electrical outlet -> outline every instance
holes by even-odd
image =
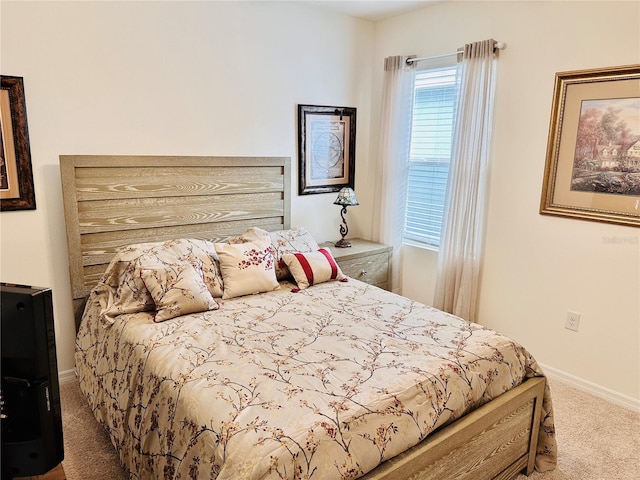
[[[580,318],[580,314],[576,312],[568,311],[566,317],[565,328],[571,330],[578,332],[579,328]]]

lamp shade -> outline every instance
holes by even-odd
[[[339,192],[337,199],[334,202],[334,204],[344,206],[352,206],[359,205],[353,189],[349,187],[343,187]]]

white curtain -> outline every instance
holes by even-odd
[[[438,261],[438,268],[434,298],[434,307],[475,322],[479,273],[482,252],[487,194],[489,148],[494,98],[497,55],[494,51],[494,39],[465,45],[460,67],[461,77],[459,102],[457,110],[451,163],[447,191],[447,198]]]
[[[401,267],[402,234],[404,227],[409,158],[412,107],[415,63],[405,63],[408,57],[398,56],[385,58],[385,67],[381,119],[379,154],[380,176],[378,187],[381,193],[376,199],[376,211],[380,213],[377,227],[377,240],[393,247],[391,284],[393,292],[400,293],[402,288]]]

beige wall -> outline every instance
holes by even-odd
[[[262,2],[15,2],[1,1],[0,73],[24,77],[37,210],[0,213],[0,280],[53,288],[59,367],[60,371],[72,370],[74,337],[58,156],[64,154],[271,155],[292,157],[293,225],[305,225],[319,241],[338,238],[339,210],[332,204],[335,194],[297,196],[296,104],[350,105],[358,108],[358,128],[356,185],[366,183],[372,72],[371,61],[373,23],[317,10],[298,3]],[[354,219],[352,229],[356,235],[359,227]]]
[[[538,215],[555,72],[640,63],[640,4],[636,2],[593,1],[581,2],[451,2],[440,3],[417,12],[376,23],[374,66],[381,66],[383,57],[394,54],[434,55],[451,52],[466,42],[491,38],[508,43],[500,55],[491,160],[491,178],[485,253],[482,264],[479,322],[509,335],[527,346],[539,362],[566,376],[631,399],[630,404],[640,404],[640,236],[637,228]],[[428,303],[432,302],[436,253],[405,246],[403,294]],[[576,333],[563,328],[568,309],[581,313],[580,331]],[[381,90],[381,68],[375,69],[374,96]],[[374,101],[371,138],[376,138],[376,105]]]

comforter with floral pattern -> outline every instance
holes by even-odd
[[[425,438],[431,432],[515,386],[528,377],[543,375],[535,360],[521,345],[491,330],[355,280],[320,284],[294,294],[293,285],[284,282],[278,291],[219,301],[219,310],[181,316],[161,323],[154,323],[150,312],[122,314],[107,322],[101,315],[107,301],[105,290],[96,289],[89,300],[77,338],[76,363],[80,386],[97,418],[108,431],[131,478],[146,479],[355,479]],[[551,403],[547,390],[538,445],[537,469],[553,468],[556,454]]]

